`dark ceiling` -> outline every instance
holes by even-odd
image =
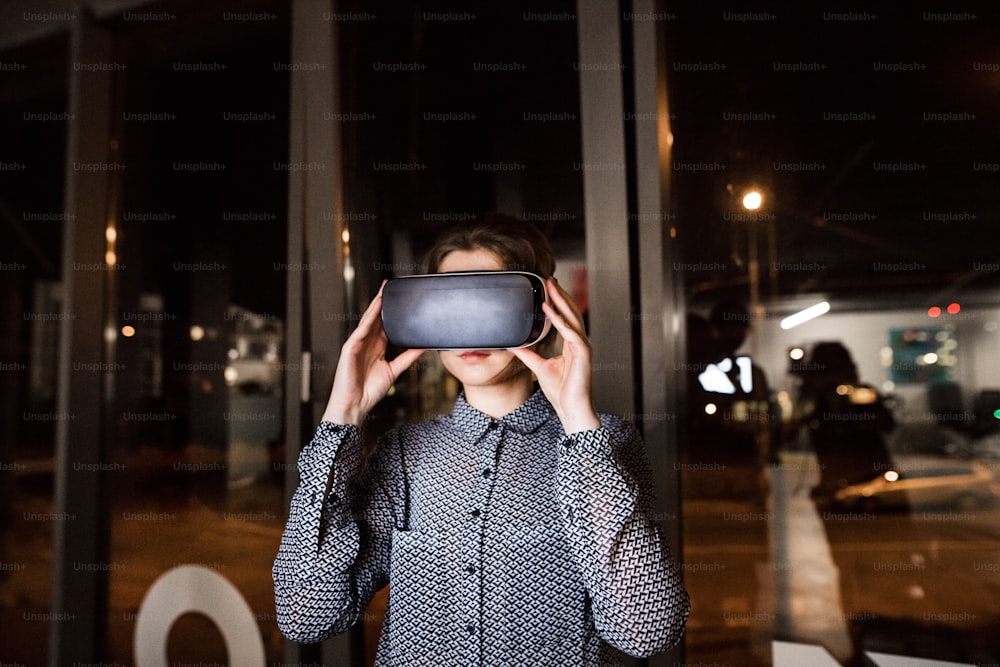
[[[762,298],[823,293],[867,298],[882,294],[919,305],[942,294],[995,301],[1000,261],[1000,50],[998,10],[993,3],[908,3],[890,8],[848,9],[787,2],[735,9],[727,2],[666,2],[655,18],[666,40],[666,72],[674,140],[670,177],[682,259],[675,269],[692,300],[747,295],[751,248],[758,249]],[[533,3],[484,4],[470,21],[437,20],[441,6],[421,3],[343,1],[338,11],[368,13],[377,19],[339,21],[345,113],[371,114],[372,121],[344,123],[348,206],[375,215],[384,236],[403,227],[411,232],[416,250],[447,223],[439,218],[493,208],[502,196],[520,198],[520,213],[553,214],[544,226],[556,242],[580,238],[583,222],[581,177],[571,166],[579,157],[576,22],[524,20],[525,11],[544,11]],[[281,108],[287,79],[270,71],[265,88],[252,80],[286,49],[291,18],[284,1],[258,0],[247,7],[276,13],[276,20],[245,25],[219,24],[219,4],[175,0],[151,5],[181,17],[170,24],[137,26],[109,18],[131,63],[128,95],[158,108],[170,103],[192,112],[204,101],[206,114],[230,106],[229,92],[192,89],[192,77],[171,77],[170,63],[180,59],[223,58],[235,65],[226,80],[247,76],[242,103],[253,106],[255,90]],[[418,161],[428,166],[418,174],[395,174],[371,169],[372,161]],[[766,200],[759,214],[746,215],[737,198],[750,185],[762,187]],[[379,71],[377,63],[424,63],[419,73]],[[283,128],[264,142],[270,154],[280,152],[286,137]],[[566,120],[540,123],[527,118],[538,111],[566,114]],[[481,171],[476,163],[527,165],[523,170]],[[435,114],[472,114],[472,122],[436,122]],[[573,13],[573,2],[547,3],[544,12]],[[520,63],[518,71],[483,71],[482,64]],[[218,146],[218,129],[202,128],[205,145]],[[260,144],[237,136],[240,152]],[[23,85],[19,94],[39,99]],[[622,26],[639,19],[622,15]]]
[[[734,10],[731,3],[703,2],[696,5],[671,3],[666,18],[669,55],[666,65],[673,117],[675,198],[682,229],[686,229],[685,258],[690,292],[747,291],[746,266],[754,226],[762,269],[762,296],[814,292],[860,294],[890,292],[918,304],[939,293],[968,294],[996,284],[1000,259],[1000,49],[996,3],[905,3],[856,9],[803,3],[781,3]],[[746,215],[737,198],[750,184],[762,187],[767,197],[759,215]]]

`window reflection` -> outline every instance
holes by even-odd
[[[823,645],[843,664],[859,664],[863,649],[960,662],[997,662],[1000,646],[993,635],[1000,596],[997,484],[997,279],[989,222],[995,182],[983,152],[996,153],[996,138],[985,139],[975,123],[1000,119],[997,104],[980,101],[991,86],[982,64],[996,59],[989,32],[968,13],[943,14],[914,7],[893,17],[894,30],[875,12],[844,12],[779,3],[766,11],[742,12],[711,2],[668,22],[667,82],[675,115],[671,170],[685,256],[674,268],[683,271],[686,289],[688,408],[681,444],[686,569],[695,604],[688,634],[688,661],[770,665],[772,638]],[[733,462],[744,436],[731,400],[739,357],[758,365],[768,382],[768,454],[756,469]],[[749,335],[727,362],[704,342],[721,331],[710,319],[714,305],[729,299],[744,300],[751,315]],[[764,479],[762,504],[738,488],[760,472]],[[765,194],[751,214],[743,198],[752,187]]]
[[[66,70],[68,39],[63,34],[26,45],[4,47],[0,60],[4,67],[0,80],[0,134],[4,137],[0,151],[0,648],[0,662],[44,663],[52,599],[53,525],[68,518],[55,510],[53,475],[57,425],[74,416],[57,405],[59,329],[69,314],[64,306],[61,289],[63,232],[74,219],[62,206],[65,162]]]
[[[287,163],[288,76],[272,66],[288,58],[287,12],[283,8],[266,21],[234,20],[179,11],[175,21],[163,23],[129,22],[118,38],[130,45],[119,137],[126,159],[115,245],[121,275],[115,295],[120,332],[115,341],[119,370],[114,375],[114,418],[108,458],[119,467],[110,476],[110,539],[107,628],[107,659],[132,665],[136,623],[155,581],[184,564],[206,568],[236,589],[248,607],[268,661],[281,660],[284,645],[275,621],[269,573],[284,517],[284,416],[285,312],[287,172],[272,166]],[[230,658],[216,624],[203,614],[186,614],[168,629],[168,659],[180,663],[226,663]],[[224,41],[209,57],[201,40],[184,40],[179,33],[209,28]],[[163,49],[145,49],[149,30],[165,30],[156,41]]]

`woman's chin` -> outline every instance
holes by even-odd
[[[497,385],[520,381],[521,377],[527,370],[511,352],[504,350],[457,350],[441,352],[441,359],[446,369],[464,386],[484,386]]]

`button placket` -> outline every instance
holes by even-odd
[[[482,581],[482,564],[483,556],[481,549],[489,503],[495,477],[494,471],[501,441],[502,425],[495,420],[490,423],[478,444],[476,456],[476,469],[472,470],[469,480],[471,484],[470,505],[462,532],[462,560],[454,565],[458,571],[456,576],[461,583],[462,597],[462,617],[468,641],[467,652],[472,665],[478,663],[482,637],[481,617],[483,600]]]

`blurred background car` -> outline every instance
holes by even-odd
[[[866,511],[875,511],[881,509],[905,509],[913,507],[947,507],[964,510],[990,505],[1000,499],[1000,483],[990,469],[977,462],[931,457],[915,457],[898,460],[894,468],[875,475],[869,480],[846,486],[835,493],[833,499],[835,505],[846,509]]]

